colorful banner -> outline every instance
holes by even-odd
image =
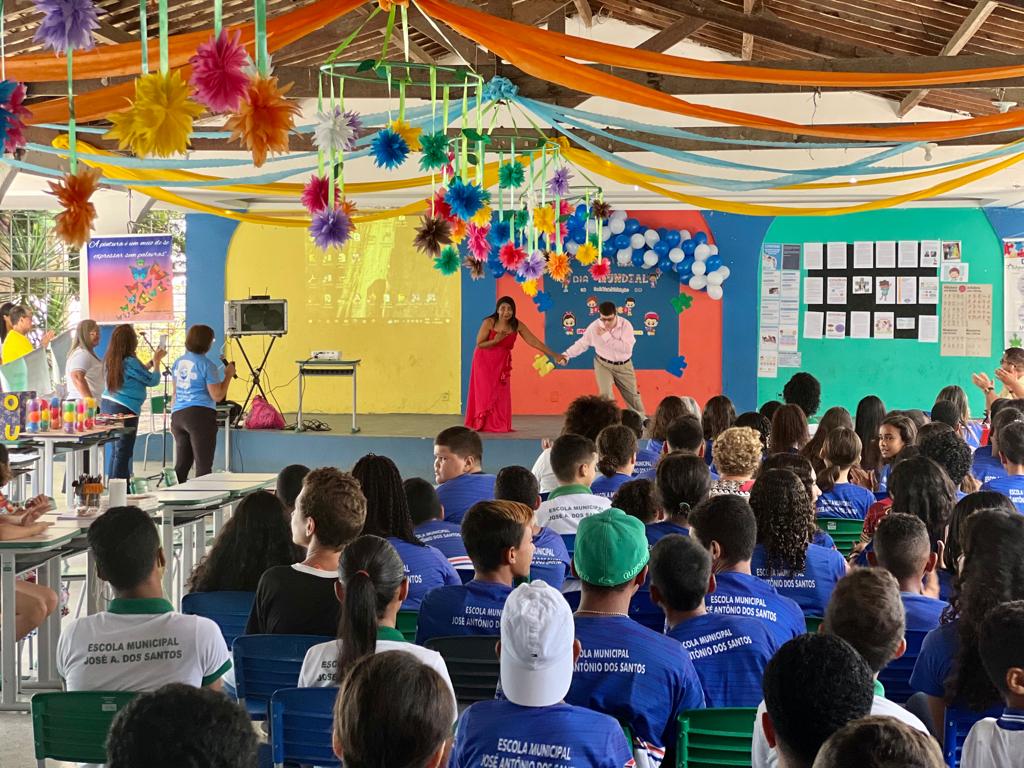
[[[170,234],[98,236],[91,239],[87,247],[87,275],[89,291],[89,316],[98,322],[153,322],[173,320],[172,261],[172,238]]]
[[[1024,346],[1024,239],[1003,239],[1004,261],[1004,348]]]

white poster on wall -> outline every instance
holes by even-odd
[[[1015,346],[1024,346],[1024,239],[1008,239],[1004,241],[1004,348]]]

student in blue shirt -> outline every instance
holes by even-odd
[[[990,417],[990,427],[988,443],[974,451],[972,463],[972,474],[982,485],[994,479],[1006,477],[1006,471],[998,458],[997,445],[998,431],[1014,421],[1024,421],[1024,411],[1012,406],[1010,400],[1002,398],[993,402]]]
[[[782,594],[794,599],[806,615],[822,616],[836,582],[846,574],[847,564],[840,553],[809,543],[808,538],[814,524],[812,508],[802,483],[795,474],[787,470],[769,470],[758,477],[751,491],[750,504],[757,522],[757,545],[754,550],[751,566],[753,574],[771,584]]]
[[[421,603],[415,643],[423,645],[433,637],[467,635],[499,635],[501,611],[516,579],[524,579],[529,576],[533,550],[531,525],[533,510],[523,504],[505,501],[477,502],[467,513],[462,522],[462,535],[474,568],[474,579],[464,585],[440,587],[430,591]]]
[[[133,472],[134,445],[138,427],[138,415],[146,398],[146,388],[158,386],[161,379],[160,366],[167,350],[157,349],[151,362],[144,365],[137,356],[138,338],[132,325],[122,324],[114,329],[104,357],[105,386],[100,405],[102,413],[130,416],[123,422],[121,435],[108,446],[106,460],[107,473],[110,478],[129,479]]]
[[[776,453],[765,458],[758,471],[758,475],[772,469],[786,469],[794,473],[802,482],[813,507],[822,493],[817,483],[817,477],[811,461],[803,455],[795,453]],[[837,549],[831,536],[816,525],[810,542],[829,549]]]
[[[402,606],[403,610],[418,610],[424,597],[434,588],[447,585],[460,585],[462,581],[441,550],[424,544],[416,537],[400,474],[394,462],[386,457],[369,454],[360,459],[353,467],[352,474],[359,482],[366,498],[366,521],[361,533],[386,538],[395,548],[403,562],[409,582],[408,596]]]
[[[983,713],[991,709],[1002,709],[1001,697],[986,673],[978,655],[978,630],[983,619],[991,609],[1000,604],[1024,599],[1024,516],[1000,510],[985,510],[974,513],[964,524],[963,556],[960,574],[960,593],[954,601],[958,611],[955,619],[941,625],[926,636],[911,676],[911,688],[926,695],[933,723],[944,723],[946,702],[951,701],[959,708]]]
[[[705,455],[705,442],[703,438],[703,430],[700,420],[692,414],[686,414],[671,422],[666,431],[666,437],[659,460],[669,454],[681,454],[701,457],[703,459]],[[653,481],[656,479],[657,461],[653,467],[649,470],[635,474],[636,479],[648,479]],[[714,470],[710,470],[712,481],[718,477]]]
[[[408,478],[402,483],[414,527],[414,533],[421,542],[438,549],[447,557],[450,564],[468,580],[472,573],[473,567],[463,542],[460,526],[444,520],[445,512],[433,486],[421,478]]]
[[[664,521],[647,526],[646,531],[648,541],[651,547],[664,535],[675,534],[688,535],[688,519],[691,511],[708,496],[711,483],[710,473],[705,463],[700,457],[681,454],[669,454],[659,463],[657,473],[657,487],[666,516]]]
[[[875,533],[873,551],[868,554],[869,564],[888,570],[900,583],[900,594],[906,614],[906,630],[911,631],[930,631],[939,625],[942,614],[950,606],[947,602],[925,592],[925,584],[936,596],[939,591],[938,578],[935,570],[938,559],[937,553],[932,552],[927,529],[923,522],[912,514],[892,513],[881,521]]]
[[[638,519],[646,525],[650,525],[659,522],[664,515],[661,499],[655,483],[650,480],[638,478],[622,485],[612,498],[612,506]]]
[[[1006,477],[994,479],[982,486],[981,490],[988,490],[997,491],[1009,497],[1019,512],[1024,513],[1024,422],[1012,422],[999,432],[997,448],[1000,461],[1007,474]]]
[[[887,491],[889,477],[893,469],[894,459],[905,447],[913,446],[916,440],[917,429],[913,421],[908,417],[899,413],[893,413],[881,421],[878,433],[878,445],[883,464],[878,476],[877,491],[882,492]]]
[[[596,441],[598,452],[598,470],[600,474],[591,485],[591,493],[610,499],[623,484],[631,479],[637,455],[637,441],[632,430],[622,425],[611,425],[602,430]]]
[[[446,519],[452,523],[460,523],[465,512],[476,502],[494,498],[494,476],[482,471],[483,444],[478,433],[466,427],[456,426],[444,430],[437,435],[434,442],[434,472],[438,495],[445,510]]]
[[[718,395],[709,399],[704,407],[701,420],[703,429],[705,444],[704,458],[708,466],[712,467],[714,463],[713,448],[713,441],[724,431],[734,425],[736,418],[735,408],[731,400],[726,395]]]
[[[818,476],[817,483],[822,492],[816,503],[817,517],[847,519],[864,519],[870,506],[876,501],[874,495],[870,490],[850,482],[850,472],[860,459],[862,448],[861,441],[854,430],[841,427],[829,432],[823,444],[821,457],[826,466],[825,472]]]
[[[223,370],[207,357],[214,341],[214,330],[207,325],[197,324],[188,329],[185,343],[186,353],[175,361],[171,367],[174,384],[174,402],[171,419],[171,429],[175,443],[175,472],[179,483],[185,482],[194,462],[196,478],[212,473],[218,428],[216,404],[226,398],[230,384],[235,375],[235,363],[227,363]]]
[[[631,620],[627,614],[632,596],[646,580],[649,551],[642,522],[613,508],[582,519],[577,533],[572,569],[582,583],[582,598],[575,616],[576,636],[582,647],[566,702],[608,714],[631,729],[635,746],[655,768],[663,762],[666,748],[676,743],[678,715],[684,710],[704,707],[704,694],[691,660],[682,645]]]
[[[488,765],[518,764],[524,755],[550,754],[550,764],[566,768],[633,768],[635,761],[620,725],[613,717],[564,702],[573,677],[573,669],[581,651],[580,642],[574,638],[571,610],[559,592],[542,582],[518,586],[508,598],[502,618],[499,651],[502,698],[472,704],[459,719],[450,764],[451,768],[476,768]]]
[[[659,404],[650,425],[650,438],[645,445],[641,445],[634,468],[634,475],[639,476],[647,472],[653,472],[665,451],[668,427],[674,421],[679,418],[690,414],[686,405],[680,397],[674,395],[670,395],[663,398]]]
[[[535,514],[531,524],[534,550],[530,571],[530,581],[541,580],[556,589],[561,589],[569,569],[570,557],[563,537],[549,528],[537,526]],[[517,502],[525,505],[535,512],[541,504],[538,479],[531,471],[521,466],[508,466],[499,471],[495,483],[495,499]]]
[[[982,428],[980,423],[971,419],[968,399],[965,391],[959,385],[948,385],[940,390],[936,398],[936,405],[941,402],[948,402],[953,406],[957,423],[952,425],[956,431],[957,435],[961,437],[972,450],[979,447]]]
[[[780,645],[764,623],[755,618],[706,612],[705,595],[715,592],[715,577],[712,573],[710,555],[701,544],[688,537],[672,534],[660,540],[651,552],[651,598],[665,613],[668,636],[680,641],[689,654],[703,687],[706,705],[710,708],[733,707],[755,707],[762,699],[761,681],[765,667]]]
[[[746,500],[738,496],[726,495],[711,498],[699,505],[690,517],[691,535],[710,552],[716,581],[716,591],[704,597],[708,612],[756,618],[765,624],[779,645],[805,632],[806,622],[800,607],[792,600],[779,594],[772,585],[752,575],[751,560],[756,541],[756,524],[754,514]]]

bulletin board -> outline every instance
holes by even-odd
[[[941,387],[959,383],[968,393],[973,414],[980,415],[984,407],[982,393],[970,383],[971,372],[995,370],[1002,351],[1003,300],[1002,291],[1002,246],[982,210],[958,208],[920,208],[821,218],[783,217],[775,220],[765,236],[765,244],[823,243],[822,267],[808,270],[802,257],[799,267],[799,322],[797,350],[782,356],[774,378],[759,365],[758,400],[781,399],[782,386],[797,369],[810,372],[822,381],[822,408],[841,404],[853,412],[861,398],[872,393],[882,398],[888,408],[929,408]],[[992,286],[992,339],[986,357],[941,356],[939,341],[921,341],[922,317],[929,337],[942,317],[941,282],[938,302],[932,306],[916,301],[901,305],[897,292],[899,277],[915,280],[915,290],[920,292],[921,280],[941,273],[944,253],[938,253],[938,266],[921,266],[922,242],[959,242],[961,263],[967,266],[969,283]],[[863,269],[854,267],[854,243],[894,242],[898,250],[900,241],[917,243],[917,266],[899,266],[899,253],[894,267]],[[826,314],[831,310],[846,312],[846,323],[841,330],[823,323],[821,338],[806,338],[804,324],[808,311]],[[829,306],[829,277],[846,277],[849,294],[843,304]],[[872,313],[868,338],[857,338],[849,321],[854,311]],[[876,334],[875,314],[891,310],[893,317],[892,337]],[[761,279],[761,319],[775,311],[765,306],[766,287],[774,284],[762,261],[758,268]],[[892,277],[893,302],[879,306],[878,277]],[[805,290],[807,277],[823,278],[822,297],[813,296],[808,304]],[[845,265],[840,266],[838,249],[830,268],[827,243],[845,243]],[[853,294],[853,283],[859,275],[872,278],[871,293]],[[898,318],[915,318],[913,329],[908,319],[896,327]]]

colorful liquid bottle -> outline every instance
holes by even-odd
[[[33,399],[28,402],[27,409],[27,432],[34,433],[39,431],[40,423],[40,414],[38,401]]]
[[[76,414],[74,401],[68,401],[64,403],[63,414],[63,432],[69,434],[73,434],[75,430],[75,420]]]
[[[37,402],[37,406],[40,414],[40,431],[45,432],[50,430],[50,408],[49,401],[44,398],[40,398]]]
[[[51,429],[55,431],[60,429],[61,419],[61,400],[55,397],[50,400],[50,421]]]
[[[84,400],[76,400],[76,419],[75,423],[77,432],[82,432],[86,430],[85,421],[85,404]]]

